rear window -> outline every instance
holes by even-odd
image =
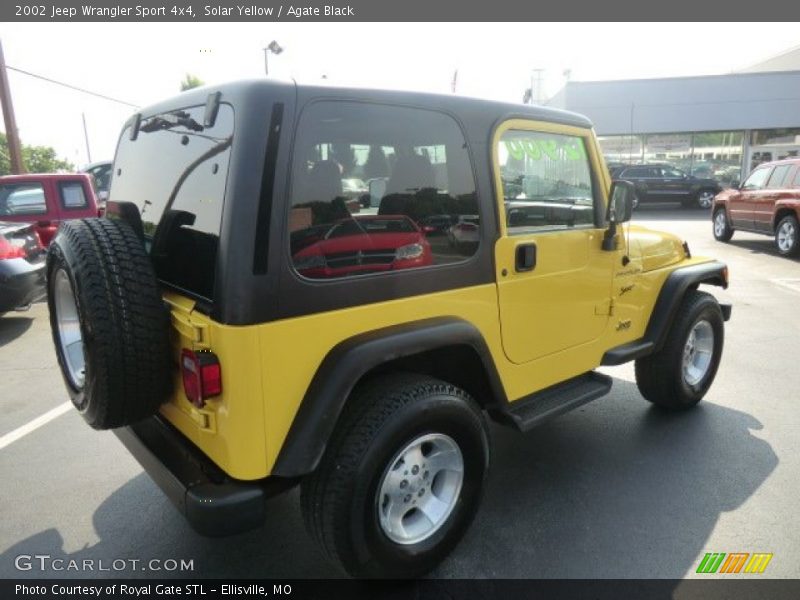
[[[44,190],[41,184],[37,183],[20,183],[18,184],[6,184],[0,185],[0,216],[10,216],[41,215],[47,213],[47,209]]]
[[[122,133],[114,164],[115,169],[109,200],[115,202],[129,202],[135,204],[141,216],[146,240],[157,275],[162,282],[195,296],[212,300],[223,206],[234,127],[234,114],[231,105],[221,104],[214,127],[202,127],[205,106],[197,106],[143,118],[137,140],[130,140],[129,128]]]

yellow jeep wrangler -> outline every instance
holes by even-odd
[[[594,369],[635,360],[637,383],[645,399],[668,410],[692,408],[710,388],[720,361],[729,308],[697,288],[701,284],[727,287],[727,267],[718,261],[691,256],[687,244],[669,235],[627,225],[634,200],[632,184],[610,180],[590,122],[580,115],[544,108],[433,94],[307,86],[263,80],[196,89],[137,113],[125,123],[116,152],[106,218],[64,223],[48,253],[48,289],[53,338],[66,385],[77,409],[94,429],[112,429],[201,534],[224,536],[259,526],[269,508],[268,497],[299,483],[307,528],[334,560],[353,576],[408,577],[427,573],[454,547],[476,513],[490,462],[489,418],[522,431],[608,393],[612,380]]]

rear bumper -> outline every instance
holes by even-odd
[[[234,480],[228,477],[178,432],[156,415],[132,426],[113,430],[116,435],[168,497],[183,514],[192,527],[200,534],[214,537],[231,535],[261,526],[264,520],[266,499],[291,487],[295,481],[270,479],[255,482]]]
[[[27,306],[32,302],[39,300],[45,295],[45,272],[46,264],[44,260],[32,264],[23,258],[0,260],[0,313]]]

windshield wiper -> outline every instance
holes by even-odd
[[[139,131],[148,133],[151,132],[171,129],[175,127],[181,126],[193,131],[198,132],[203,131],[204,127],[196,121],[185,111],[178,111],[171,113],[166,113],[153,116],[140,126]]]

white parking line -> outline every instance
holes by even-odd
[[[772,279],[772,282],[778,285],[795,292],[800,292],[800,279],[792,278],[786,278],[782,279]]]
[[[11,444],[63,414],[69,411],[72,407],[72,403],[68,401],[56,407],[36,418],[24,425],[0,437],[0,450]]]

